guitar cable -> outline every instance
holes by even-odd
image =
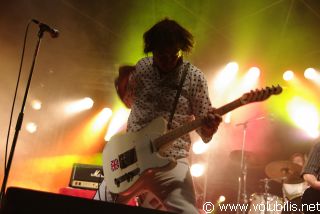
[[[100,175],[100,180],[98,186],[97,193],[98,191],[98,199],[99,201],[103,201],[101,197],[101,195],[100,188],[103,181],[102,175]],[[112,203],[116,203],[117,200],[119,195],[117,194],[111,193],[110,191],[111,200],[110,200]],[[107,186],[105,186],[104,191],[104,195],[105,199],[104,197],[105,201],[104,199],[105,202],[109,202],[108,197]],[[95,195],[93,198],[94,200]]]
[[[99,201],[102,201],[100,191],[100,187],[103,181],[102,179],[102,175],[100,173],[100,180],[98,186],[97,193],[98,191],[98,197]],[[105,192],[105,200],[106,198],[106,190]],[[93,200],[94,198],[96,196],[93,196]]]

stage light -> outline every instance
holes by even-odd
[[[320,80],[320,76],[319,72],[318,72],[313,68],[307,68],[304,72],[304,76],[307,80],[308,79],[315,81],[319,81]]]
[[[295,97],[293,100],[288,103],[288,111],[291,118],[297,126],[306,132],[308,136],[312,137],[310,138],[315,138],[319,137],[319,115],[317,109],[313,104],[298,97]]]
[[[42,106],[42,104],[40,100],[33,100],[31,103],[32,108],[36,110],[40,110]]]
[[[236,74],[238,72],[239,68],[239,67],[238,63],[234,62],[231,62],[227,64],[225,68],[225,71],[230,74]]]
[[[106,123],[107,123],[109,119],[112,115],[112,110],[109,108],[104,108],[99,114],[93,124],[93,129],[95,130],[99,130],[104,127]]]
[[[30,122],[26,124],[26,130],[30,133],[35,133],[37,130],[37,125],[35,123],[31,122]]]
[[[218,75],[215,79],[214,84],[215,89],[219,91],[220,92],[222,91],[230,85],[234,80],[236,76],[239,69],[239,67],[237,63],[235,62],[231,62],[226,65],[226,66]]]
[[[100,145],[101,147],[101,143],[104,143],[104,139],[105,133],[107,129],[107,125],[112,113],[111,109],[107,108],[105,108],[96,113],[95,111],[95,114],[83,123],[79,124],[82,130],[76,129],[75,132],[70,132],[70,139],[68,139],[69,142],[73,142],[78,145],[80,142],[81,146],[81,147],[77,146],[76,145],[73,152],[81,152],[86,151],[84,152],[89,153],[96,150]]]
[[[201,140],[196,141],[194,144],[193,142],[193,146],[192,148],[194,153],[197,154],[201,154],[205,152],[208,148],[208,144],[205,143]]]
[[[218,198],[217,203],[221,203],[225,202],[226,198],[226,197],[222,195]]]
[[[68,113],[75,113],[90,109],[93,105],[94,103],[92,99],[88,97],[86,97],[82,99],[71,103],[66,106],[65,111]]]
[[[260,69],[256,67],[251,67],[253,68],[250,68],[247,74],[248,78],[249,79],[253,79],[253,80],[258,78],[260,75]]]
[[[288,70],[283,73],[283,78],[285,81],[289,81],[293,79],[294,77],[294,72],[290,70]]]
[[[313,79],[317,76],[316,71],[315,69],[311,68],[307,68],[304,72],[304,77],[308,79]]]
[[[257,85],[258,79],[260,75],[260,69],[256,67],[251,67],[248,71],[243,78],[241,85],[241,92],[246,92],[250,90],[255,86]]]
[[[114,115],[111,121],[108,129],[107,134],[106,134],[104,139],[107,141],[109,141],[111,137],[115,134],[126,124],[129,114],[129,110],[125,108],[120,108]]]
[[[191,168],[190,169],[191,175],[195,177],[201,177],[199,176],[203,175],[204,171],[205,168],[203,164],[192,164]]]

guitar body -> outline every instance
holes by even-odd
[[[320,210],[317,204],[320,204],[320,191],[312,188],[311,187],[307,189],[306,189],[302,197],[302,203],[304,206],[304,214],[311,214],[320,213]],[[307,210],[307,206],[305,205],[308,205],[308,208],[311,210]]]
[[[148,178],[148,174],[153,173],[158,170],[165,170],[170,168],[175,165],[175,161],[162,157],[153,147],[152,140],[162,135],[166,132],[166,121],[160,117],[152,121],[148,126],[137,132],[132,132],[124,134],[119,134],[112,137],[105,146],[103,152],[103,166],[105,181],[108,189],[113,193],[120,193],[124,196],[129,196],[143,187],[145,188],[142,183],[142,177]]]

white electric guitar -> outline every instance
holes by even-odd
[[[108,190],[116,194],[120,193],[124,196],[129,196],[143,187],[142,177],[147,177],[149,173],[153,173],[159,170],[165,170],[175,165],[175,160],[169,159],[162,156],[164,150],[168,146],[176,139],[194,130],[202,125],[204,120],[203,118],[196,119],[175,129],[171,130],[167,132],[167,123],[163,118],[159,117],[152,121],[151,123],[141,130],[137,132],[131,132],[123,134],[118,134],[112,137],[109,142],[105,145],[103,152],[103,163],[104,177]],[[280,94],[282,92],[282,88],[278,84],[278,86],[267,87],[263,89],[257,89],[248,93],[246,93],[239,98],[215,110],[216,114],[223,115],[239,107],[250,103],[262,101],[267,99],[272,95]]]

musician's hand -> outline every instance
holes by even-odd
[[[317,182],[314,182],[312,187],[315,189],[320,190],[320,181],[315,181]]]
[[[312,174],[305,174],[304,173],[303,178],[311,187],[315,189],[320,190],[320,181],[318,181],[316,176]]]
[[[214,109],[212,109],[212,110],[208,112],[207,116],[205,117],[205,121],[203,126],[202,127],[202,134],[206,137],[211,137],[218,129],[218,127],[222,120],[222,117],[214,112]]]

